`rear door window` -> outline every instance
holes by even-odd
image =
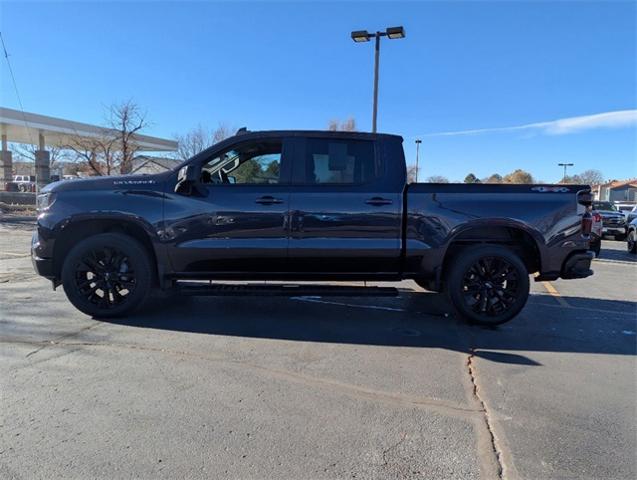
[[[318,139],[308,138],[305,143],[305,184],[358,184],[367,183],[375,179],[378,175],[374,151],[374,145],[372,141],[328,139]]]

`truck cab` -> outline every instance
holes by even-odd
[[[396,277],[401,268],[403,194],[406,176],[400,136],[334,132],[262,132],[241,135],[228,144],[189,162],[168,185],[166,204],[166,229],[171,235],[167,250],[176,272],[215,272],[215,276],[237,273],[240,277],[247,271],[262,272],[274,277],[296,276],[302,271],[308,276],[335,275],[351,278],[362,278],[367,274]],[[192,214],[184,221],[183,211],[188,211]]]

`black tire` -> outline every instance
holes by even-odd
[[[524,264],[516,254],[507,248],[493,245],[494,246],[478,246],[470,247],[462,251],[453,259],[446,276],[446,292],[457,314],[470,323],[490,326],[502,324],[514,318],[526,304],[529,294],[529,274]]]
[[[106,318],[122,316],[131,313],[144,301],[151,289],[153,277],[148,251],[138,242],[129,236],[116,233],[106,233],[92,236],[78,243],[65,258],[62,270],[62,284],[68,299],[77,309],[88,315],[99,318]]]
[[[637,252],[637,234],[635,230],[631,230],[628,235],[627,242],[627,251],[632,254],[636,254]]]

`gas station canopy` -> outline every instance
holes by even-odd
[[[0,106],[0,133],[5,141],[26,144],[40,145],[41,149],[43,144],[61,146],[69,144],[72,138],[91,138],[102,137],[110,132],[115,133],[114,130],[94,125],[73,121],[6,108]],[[178,148],[176,141],[143,135],[134,135],[133,139],[141,151],[174,151]]]

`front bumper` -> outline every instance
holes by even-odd
[[[591,268],[591,263],[595,255],[591,250],[586,252],[577,252],[568,257],[563,266],[560,277],[564,279],[576,279],[589,277],[594,273]]]
[[[604,227],[602,228],[602,232],[603,234],[614,235],[625,235],[626,233],[626,227],[616,227],[612,226],[614,227]]]
[[[53,260],[40,258],[32,255],[32,262],[35,272],[39,275],[51,280],[55,279],[53,264]]]
[[[41,247],[37,230],[33,233],[31,245],[31,258],[34,269],[37,274],[51,280],[55,279],[53,259],[39,257],[37,252]]]

